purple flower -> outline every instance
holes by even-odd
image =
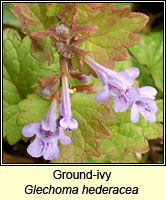
[[[114,99],[114,108],[115,112],[123,111],[127,109],[129,106],[130,105],[128,101],[127,93],[128,91],[134,83],[134,79],[139,75],[139,71],[138,68],[132,67],[125,70],[119,73],[112,70],[104,67],[89,57],[87,55],[85,58],[85,62],[95,71],[103,86],[104,86],[101,90],[95,97],[96,101],[101,102],[105,102],[111,97],[115,98]]]
[[[42,156],[46,160],[51,160],[59,157],[58,141],[59,139],[62,144],[66,145],[70,144],[72,140],[72,138],[66,136],[63,130],[63,128],[59,127],[57,127],[56,120],[56,100],[52,100],[51,106],[47,114],[43,120],[39,123],[32,123],[26,126],[22,129],[22,134],[26,137],[31,137],[35,135],[37,135],[36,136],[33,142],[28,146],[27,151],[31,156],[37,158]]]
[[[119,73],[112,70],[104,67],[96,62],[92,59],[90,57],[86,56],[85,58],[85,62],[95,71],[103,86],[103,87],[100,92],[97,93],[95,97],[96,101],[103,102],[107,101],[110,97],[114,97],[114,108],[115,112],[124,111],[128,108],[131,107],[131,120],[134,124],[138,121],[139,117],[139,113],[141,113],[144,118],[151,123],[156,121],[156,118],[157,106],[154,100],[154,97],[157,93],[156,89],[152,87],[148,86],[136,89],[137,88],[131,88],[134,83],[134,79],[139,75],[139,71],[138,68],[132,67],[120,72]]]
[[[129,97],[132,103],[133,100],[133,102],[131,106],[131,114],[130,116],[132,123],[136,123],[139,119],[139,113],[149,122],[151,123],[156,121],[156,115],[155,115],[157,111],[157,106],[155,100],[154,102],[154,97],[157,93],[156,89],[152,87],[148,86],[146,86],[141,88],[135,89],[133,87],[132,91],[129,91]]]
[[[74,119],[72,115],[71,106],[69,91],[68,86],[68,81],[67,76],[63,75],[62,78],[62,94],[60,103],[59,114],[59,119],[58,119],[60,127],[63,127],[61,128],[68,130],[66,131],[70,131],[76,129],[77,129],[78,125],[78,124],[77,120]]]

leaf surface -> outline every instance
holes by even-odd
[[[127,156],[128,152],[137,153],[142,153],[140,154],[147,152],[149,149],[148,140],[151,140],[156,139],[161,136],[162,136],[163,128],[162,123],[160,123],[162,118],[162,100],[157,100],[158,109],[157,114],[157,122],[155,123],[151,123],[147,122],[141,115],[139,120],[136,124],[132,124],[130,120],[130,110],[128,110],[122,113],[114,113],[114,120],[110,122],[107,122],[106,125],[108,128],[110,132],[110,138],[105,140],[100,141],[102,149],[103,154],[113,162],[120,163],[124,162],[125,159],[129,161],[129,160],[128,156],[126,159],[126,154]],[[133,158],[133,155],[130,154],[130,158]]]
[[[151,33],[148,35],[144,35],[142,34],[140,35],[142,39],[142,43],[134,47],[132,47],[131,46],[130,51],[138,62],[145,66],[146,68],[149,72],[153,80],[156,87],[162,92],[163,92],[163,32],[153,32],[155,33]]]
[[[135,45],[141,42],[140,37],[135,33],[140,31],[144,27],[148,20],[148,18],[145,14],[130,12],[130,7],[128,6],[115,10],[113,4],[109,3],[108,2],[107,6],[103,5],[98,14],[88,19],[81,23],[81,25],[90,24],[96,25],[98,28],[96,32],[92,36],[87,38],[87,41],[83,43],[80,47],[84,49],[89,50],[89,55],[98,62],[103,65],[107,67],[113,68],[114,64],[114,61],[120,61],[129,59],[129,54],[127,48]]]
[[[11,4],[12,3],[3,3],[3,25],[9,26],[13,26],[17,28],[21,28],[22,25],[16,17],[11,11],[12,7],[13,8]]]
[[[12,29],[5,29],[3,35],[3,93],[3,101],[4,99],[3,107],[4,111],[3,112],[3,126],[4,124],[3,136],[6,137],[9,143],[12,144],[16,143],[21,137],[20,135],[22,126],[17,124],[17,120],[19,113],[18,104],[22,99],[26,97],[27,94],[34,92],[35,91],[31,87],[36,81],[36,74],[38,73],[40,77],[46,76],[52,72],[56,65],[52,66],[52,70],[47,66],[46,69],[42,69],[39,63],[37,55],[32,53],[30,49],[31,45],[31,41],[30,41],[29,37],[25,37],[23,42],[20,37],[16,31]]]
[[[23,25],[21,29],[23,33],[30,35],[32,31],[43,31],[47,29],[51,26],[57,24],[58,20],[57,20],[56,16],[48,16],[47,14],[48,12],[46,3],[13,3],[14,9],[12,10],[13,12],[17,17]],[[54,59],[52,49],[52,45],[51,41],[49,37],[41,39],[32,39],[33,49],[34,51],[39,53],[39,59],[41,63],[48,61],[49,66],[52,63]]]

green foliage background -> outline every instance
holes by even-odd
[[[140,71],[139,82],[139,86],[149,85],[154,87],[158,90],[157,101],[158,107],[156,123],[149,123],[141,117],[138,123],[134,124],[131,123],[129,117],[130,110],[122,113],[113,113],[111,106],[111,101],[109,105],[96,103],[94,99],[94,94],[82,93],[77,93],[71,97],[73,114],[79,123],[79,128],[71,133],[65,133],[74,136],[72,144],[65,146],[61,145],[59,146],[61,154],[59,158],[52,161],[54,163],[67,163],[82,163],[86,162],[91,163],[99,162],[104,163],[137,163],[142,162],[138,155],[143,154],[149,151],[149,145],[148,140],[153,140],[162,136],[163,108],[163,32],[160,30],[155,32],[151,32],[146,35],[142,33],[138,34],[142,38],[142,43],[129,48],[130,56],[129,60],[123,61],[115,62],[114,71],[120,71],[132,66],[138,67]],[[49,107],[49,101],[41,98],[31,87],[36,81],[37,72],[41,78],[45,76],[59,71],[59,61],[58,54],[53,50],[55,61],[49,67],[47,63],[40,63],[40,55],[31,50],[31,39],[20,32],[21,24],[11,11],[12,5],[9,3],[3,3],[3,25],[4,29],[3,38],[3,101],[3,137],[7,139],[8,143],[12,145],[16,144],[21,139],[25,140],[21,134],[21,129],[26,125],[33,122],[40,122],[47,112]],[[27,4],[36,18],[34,19],[41,22],[41,29],[46,26],[45,18],[49,17],[49,23],[58,23],[53,17],[61,4],[57,3],[47,9],[42,5],[45,14],[41,15],[35,11],[38,5],[33,5]],[[103,42],[107,42],[112,33],[110,32],[104,41],[105,35],[101,36],[92,37],[80,47],[86,49],[95,51],[103,47]],[[124,6],[123,3],[115,4],[116,9]],[[86,64],[83,69],[84,73],[89,73]],[[92,78],[91,82],[96,83],[100,83],[96,78]],[[123,27],[121,32],[117,33],[117,39],[124,32]],[[105,45],[104,48],[109,51],[112,46]],[[48,41],[45,41],[48,49],[50,44]],[[94,23],[101,23],[97,18]],[[137,20],[133,19],[133,27]],[[80,17],[84,13],[80,10]],[[75,59],[73,63],[77,62]]]

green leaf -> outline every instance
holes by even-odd
[[[125,6],[130,6],[132,8],[133,7],[133,3],[115,3],[115,9],[117,9],[121,8]]]
[[[27,34],[29,30],[30,31],[34,31],[37,30],[37,31],[41,30],[41,31],[46,29],[50,27],[52,25],[56,24],[58,20],[57,19],[55,15],[50,17],[47,16],[47,12],[48,12],[46,3],[13,3],[14,8],[12,11],[18,18],[22,23],[24,28],[23,29]]]
[[[139,69],[140,73],[138,77],[137,78],[138,82],[139,80],[139,87],[148,86],[150,86],[155,87],[154,82],[151,75],[149,70],[142,64],[137,61],[133,56],[132,58],[133,66],[137,67]]]
[[[16,17],[11,11],[12,7],[13,8],[11,4],[12,3],[3,3],[3,25],[13,26],[17,28],[21,28],[22,25]]]
[[[47,3],[47,7],[46,8],[47,10],[46,15],[49,17],[56,16],[59,9],[61,5],[61,3]]]
[[[163,99],[160,99],[156,101],[157,103],[158,108],[157,117],[157,121],[163,123]]]
[[[137,153],[127,152],[124,160],[123,163],[140,163],[142,158],[141,154]]]
[[[163,132],[163,124],[162,126],[163,122],[163,100],[161,99],[156,101],[158,108],[157,114],[156,115],[157,119],[157,123],[148,123],[148,127],[144,127],[144,137],[149,140],[156,139],[157,139],[157,137],[161,136]]]
[[[162,93],[163,91],[163,32],[154,32],[147,35],[140,34],[140,35],[142,39],[142,43],[134,47],[130,48],[130,51],[133,55],[137,61],[146,67],[150,74],[153,79],[155,85]]]
[[[18,105],[20,112],[17,121],[18,125],[23,126],[24,126],[33,122],[40,122],[45,116],[48,111],[49,107],[49,101],[40,97],[39,95],[31,94],[27,96],[27,99],[22,100]]]
[[[5,29],[4,34],[3,56],[4,56],[3,62],[4,66],[4,74],[5,78],[11,81],[17,87],[19,92],[20,92],[21,96],[25,98],[27,94],[31,93],[34,91],[31,87],[36,81],[36,75],[38,72],[40,77],[42,73],[42,76],[47,75],[51,73],[58,63],[55,63],[55,65],[50,67],[46,66],[45,65],[45,69],[42,69],[42,67],[39,63],[37,54],[31,52],[31,41],[29,37],[25,37],[23,41],[22,41],[17,32],[11,29]]]
[[[106,125],[108,128],[110,132],[110,138],[108,139],[102,140],[100,141],[102,149],[103,154],[107,156],[112,162],[116,162],[119,163],[124,162],[125,158],[126,160],[129,158],[126,158],[127,152],[140,153],[144,153],[148,151],[149,149],[148,140],[156,139],[162,135],[162,125],[160,122],[162,113],[161,106],[162,103],[160,99],[157,103],[159,108],[157,114],[157,122],[155,123],[151,123],[147,122],[141,115],[139,120],[136,124],[132,124],[130,120],[130,110],[128,110],[122,113],[114,113],[114,120],[110,122],[107,122]]]
[[[58,17],[61,22],[62,23],[68,25],[72,22],[72,17],[73,19],[75,14],[75,10],[74,6],[75,8],[76,3],[61,3],[61,4],[57,13],[56,13]],[[52,3],[51,7],[54,8],[55,6],[56,5],[52,5],[55,3]],[[54,13],[56,9],[57,10],[56,8],[54,11]]]
[[[124,160],[122,163],[140,163],[142,158],[142,154],[138,153],[127,152]],[[93,157],[91,156],[90,158],[90,155],[87,159],[87,163],[110,163],[114,162],[109,158],[110,157],[104,154],[103,154],[99,157]]]
[[[107,128],[102,122],[107,121],[112,119],[112,115],[111,108],[109,104],[103,104],[97,103],[94,99],[94,95],[85,93],[77,93],[72,96],[72,110],[73,116],[78,120],[79,126],[77,130],[65,134],[74,136],[73,142],[67,146],[59,144],[60,152],[60,157],[51,162],[57,162],[61,163],[66,162],[70,163],[71,162],[79,163],[86,162],[87,155],[98,157],[101,155],[100,143],[99,140],[109,137],[109,132]],[[19,114],[17,122],[20,126],[24,126],[30,123],[35,122],[40,122],[41,120],[46,114],[49,108],[49,101],[43,99],[37,95],[33,94],[27,96],[27,98],[19,103]]]
[[[114,71],[119,72],[124,70],[132,66],[133,66],[132,61],[130,58],[129,60],[125,61],[123,61],[115,62],[114,69]]]
[[[43,31],[47,29],[51,26],[57,24],[58,20],[55,16],[50,16],[50,18],[47,14],[48,12],[46,3],[13,3],[14,9],[12,10],[13,12],[17,17],[23,25],[22,28],[22,32],[29,35],[32,31]],[[34,51],[39,53],[39,59],[41,63],[48,61],[48,65],[52,64],[54,59],[52,49],[52,45],[51,41],[49,37],[41,39],[32,39],[33,44],[32,46]]]
[[[3,101],[4,99],[3,108],[4,109],[3,116],[4,120],[3,121],[4,128],[3,132],[3,136],[6,137],[9,143],[12,144],[16,143],[21,137],[20,133],[21,131],[22,125],[18,125],[17,120],[19,113],[18,104],[22,99],[26,97],[27,94],[35,91],[31,87],[36,81],[36,74],[38,73],[41,78],[51,73],[55,67],[57,63],[51,68],[46,66],[46,69],[42,69],[38,61],[38,57],[30,51],[31,42],[28,36],[22,41],[20,37],[16,31],[12,29],[5,29],[3,36]]]
[[[105,9],[108,5],[108,4],[102,3],[77,3],[78,9],[78,13],[77,20],[79,24],[85,24],[90,20],[96,16]],[[113,6],[113,4],[110,4],[111,5]]]
[[[133,46],[141,42],[140,37],[135,33],[142,29],[148,21],[148,17],[146,15],[139,13],[130,13],[130,7],[125,7],[115,10],[113,5],[110,3],[108,3],[107,6],[103,6],[103,10],[101,10],[98,14],[93,17],[88,17],[90,18],[79,25],[92,24],[98,26],[97,32],[87,39],[88,40],[79,46],[83,49],[85,49],[90,51],[89,55],[98,62],[103,65],[107,67],[113,67],[115,61],[120,61],[129,59],[129,55],[127,49],[128,47]]]
[[[14,7],[13,11],[15,14],[23,24],[22,31],[27,34],[31,34],[33,30],[34,31],[41,31],[45,30],[51,26],[57,24],[57,20],[56,15],[58,14],[59,19],[64,23],[68,25],[76,18],[76,25],[93,25],[98,28],[96,32],[88,35],[87,41],[83,43],[80,47],[84,49],[89,50],[92,58],[104,65],[108,67],[113,67],[115,61],[120,61],[129,59],[129,55],[126,48],[138,44],[140,41],[140,39],[136,32],[140,31],[148,21],[148,17],[146,15],[139,13],[130,13],[130,7],[128,6],[115,10],[113,3],[61,3],[63,4],[55,3],[13,3]],[[48,63],[52,63],[53,59],[51,48],[51,42],[49,38],[38,39],[33,40],[34,47],[35,51],[40,53],[40,61],[43,62],[48,60]],[[39,33],[35,32],[34,34],[43,34],[43,32]],[[83,71],[89,71],[84,69],[83,69]]]
[[[4,99],[3,106],[3,137],[7,137],[8,142],[12,145],[17,142],[20,138],[20,133],[21,129],[22,128],[17,125],[17,118],[19,109],[17,104],[22,98],[16,86],[10,81],[4,78],[3,81],[3,101]]]

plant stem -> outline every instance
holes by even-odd
[[[64,75],[68,75],[68,68],[66,60],[66,58],[62,56],[60,56],[60,68],[61,76]]]

